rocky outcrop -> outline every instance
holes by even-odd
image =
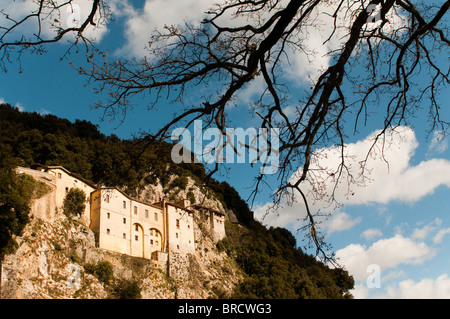
[[[95,240],[93,232],[77,218],[70,219],[60,212],[51,212],[52,219],[46,219],[42,211],[48,201],[50,194],[39,202],[32,203],[32,212],[37,206],[40,212],[37,216],[33,214],[21,237],[15,239],[18,247],[14,254],[7,255],[3,261],[1,286],[2,298],[20,299],[25,298],[114,298],[113,284],[122,280],[134,281],[139,285],[141,298],[226,298],[231,296],[242,277],[242,272],[226,254],[218,251],[213,237],[204,221],[195,218],[194,228],[196,243],[195,253],[187,254],[168,253],[168,263],[129,256],[104,250],[95,247]],[[107,283],[90,271],[88,265],[96,265],[105,261],[113,268],[112,281]]]

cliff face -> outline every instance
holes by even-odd
[[[169,262],[165,263],[125,255],[96,248],[93,232],[75,218],[70,219],[60,212],[49,212],[50,220],[42,212],[42,207],[49,207],[48,202],[52,195],[48,195],[32,203],[32,218],[21,236],[15,239],[18,247],[15,253],[5,257],[2,270],[2,298],[118,298],[117,290],[129,283],[134,283],[138,288],[138,294],[143,298],[225,298],[230,297],[243,275],[232,259],[217,250],[213,236],[204,222],[195,217],[194,229],[197,246],[195,253],[183,255],[169,252]],[[104,271],[91,271],[106,263],[111,269],[111,273]],[[105,273],[109,275],[105,281]]]

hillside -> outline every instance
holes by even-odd
[[[15,282],[16,292],[8,292],[16,297],[37,298],[209,298],[337,298],[348,297],[348,290],[353,287],[353,280],[345,271],[329,268],[297,248],[295,239],[287,230],[280,228],[267,229],[252,219],[252,213],[235,189],[227,183],[208,178],[202,164],[174,164],[170,158],[171,145],[164,142],[149,144],[143,139],[121,140],[116,136],[104,136],[93,124],[86,121],[71,122],[51,115],[42,116],[36,113],[21,112],[4,103],[0,108],[0,179],[7,187],[1,188],[0,215],[7,236],[0,241],[6,276]],[[16,165],[27,166],[35,163],[50,165],[60,165],[100,185],[119,187],[129,195],[151,202],[162,196],[175,200],[188,197],[193,202],[202,202],[226,212],[229,220],[226,224],[227,237],[215,245],[199,220],[194,229],[200,244],[196,252],[172,265],[173,269],[167,273],[163,266],[141,259],[95,249],[92,232],[74,219],[62,215],[52,222],[26,217],[29,212],[26,208],[10,211],[18,202],[9,192],[23,193],[23,181],[12,175],[11,170]],[[35,184],[31,196],[25,200],[34,205],[45,196]],[[81,282],[67,287],[67,280],[73,273],[80,274]],[[128,287],[125,292],[117,287]]]

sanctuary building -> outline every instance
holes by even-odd
[[[196,252],[196,239],[194,235],[194,214],[202,220],[206,220],[214,236],[215,240],[219,240],[226,236],[224,226],[225,216],[222,212],[200,205],[191,205],[190,201],[186,200],[176,203],[163,200],[155,203],[149,203],[129,196],[116,187],[100,187],[78,175],[69,171],[61,166],[34,165],[28,168],[20,167],[16,168],[17,174],[27,174],[49,185],[53,189],[50,207],[43,208],[41,214],[47,214],[53,209],[58,212],[63,212],[64,198],[71,188],[80,188],[86,195],[85,209],[79,220],[93,231],[97,247],[103,249],[133,256],[164,261],[169,251],[184,254]]]

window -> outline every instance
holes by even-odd
[[[154,215],[154,220],[157,221],[158,221],[158,213],[155,212]]]
[[[137,215],[138,214],[138,210],[137,206],[134,206],[134,215]]]
[[[109,236],[110,233],[110,229],[107,229],[106,232]]]
[[[70,190],[69,189],[68,187],[65,187],[65,191],[66,193]]]
[[[135,239],[135,241],[138,241],[138,236],[136,234]]]
[[[180,248],[178,244],[177,247],[178,250]]]
[[[176,233],[176,238],[179,238],[178,233]]]
[[[176,219],[176,226],[178,230],[180,227],[180,223],[179,219]]]
[[[135,231],[139,231],[139,226],[137,225],[135,225]]]
[[[123,207],[125,210],[126,206],[126,201],[123,201]]]
[[[107,219],[110,219],[110,213],[108,211],[107,215]]]
[[[58,179],[61,179],[62,178],[62,174],[60,173],[57,174]]]
[[[148,218],[149,216],[149,212],[147,208],[145,211],[145,218]]]
[[[109,195],[106,195],[105,200],[106,203],[109,203],[110,199]]]
[[[153,245],[153,241],[154,240],[150,239],[150,244]]]
[[[153,236],[153,229],[150,229],[150,236]]]
[[[123,224],[126,224],[126,218],[123,218]]]
[[[126,233],[123,233],[123,239],[126,239]]]

